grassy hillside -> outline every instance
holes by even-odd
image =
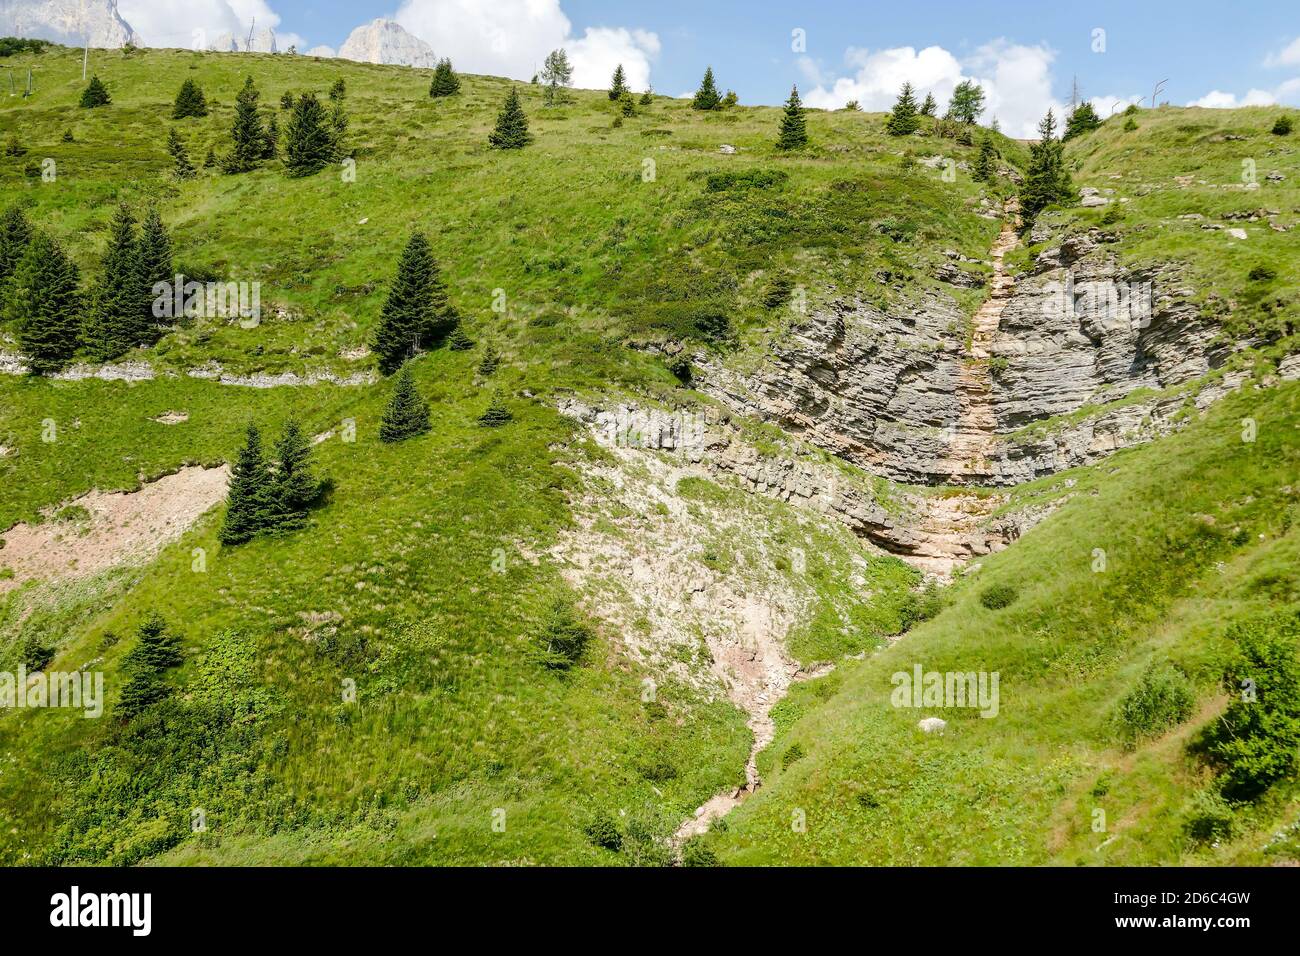
[[[564,395],[710,409],[647,343],[753,354],[792,321],[779,293],[803,286],[812,305],[851,292],[883,304],[940,287],[973,312],[983,293],[940,286],[931,275],[948,254],[984,258],[1000,225],[980,214],[1010,192],[1007,179],[987,188],[923,162],[938,154],[969,165],[977,150],[940,137],[887,138],[879,114],[810,113],[811,148],[788,157],[774,150],[779,109],[743,107],[708,115],[661,96],[619,125],[605,93],[579,91],[547,110],[536,87],[519,86],[536,141],[522,152],[490,151],[486,137],[509,83],[465,76],[460,96],[429,99],[430,72],[288,56],[96,51],[91,65],[114,97],[108,108],[80,110],[80,52],[57,49],[6,61],[34,69],[36,96],[0,102],[0,142],[15,138],[26,154],[0,157],[0,186],[94,278],[116,204],[157,204],[173,235],[178,268],[192,277],[262,282],[263,322],[251,330],[219,318],[183,323],[153,348],[126,356],[153,366],[153,381],[55,381],[0,375],[0,527],[51,520],[51,510],[92,489],[129,489],[188,464],[232,461],[250,419],[271,437],[290,416],[301,421],[332,490],[302,531],[227,548],[219,544],[220,506],[159,554],[94,576],[0,590],[0,670],[14,670],[30,638],[54,647],[53,669],[103,669],[110,716],[98,721],[60,710],[0,712],[0,863],[665,863],[664,838],[712,795],[741,785],[753,734],[716,679],[697,679],[701,653],[672,648],[666,663],[628,653],[639,617],[624,631],[598,609],[611,593],[636,611],[637,587],[574,589],[572,562],[555,556],[580,528],[629,549],[659,540],[746,599],[779,585],[793,620],[786,650],[799,664],[834,659],[830,675],[796,684],[774,712],[778,739],[758,757],[765,785],[708,838],[724,862],[1255,862],[1298,853],[1294,836],[1263,850],[1264,834],[1297,816],[1290,782],[1236,817],[1236,837],[1208,850],[1184,837],[1185,807],[1209,773],[1182,745],[1226,703],[1219,688],[1230,620],[1296,608],[1297,385],[1246,391],[1172,439],[1019,491],[1024,502],[1069,497],[1056,516],[954,586],[944,612],[877,656],[872,653],[916,617],[918,575],[811,510],[692,475],[671,486],[704,542],[676,537],[670,508],[631,509],[615,494],[646,480],[554,407]],[[1262,134],[1268,111],[1142,113],[1136,133],[1114,121],[1069,149],[1082,185],[1120,174],[1163,187],[1134,191],[1113,227],[1132,258],[1171,256],[1278,350],[1293,332],[1296,274],[1286,235],[1256,225],[1228,269],[1214,269],[1223,235],[1176,225],[1186,194],[1164,182],[1177,165],[1132,138],[1186,158],[1214,131],[1249,127],[1252,148],[1284,151],[1289,179],[1258,194],[1222,192],[1223,211],[1281,197],[1282,222],[1294,219],[1294,144]],[[437,349],[412,363],[434,421],[430,434],[393,447],[376,437],[389,383],[246,389],[186,375],[212,362],[238,373],[373,372],[366,345],[411,230],[426,230],[475,349]],[[277,159],[251,174],[171,178],[165,129],[179,130],[195,163],[224,143],[245,74],[277,113],[281,95],[346,84],[356,182],[333,170],[289,180]],[[1001,670],[1004,700],[997,720],[952,719],[942,738],[917,733],[918,713],[888,707],[889,675],[920,661],[929,669]],[[1153,658],[1177,663],[1196,689],[1197,718],[1128,752],[1116,742],[1109,716]],[[185,663],[166,678],[177,693],[132,722],[114,716],[136,627],[155,609],[183,639]],[[537,653],[557,601],[572,603],[594,637],[579,667],[557,672]],[[170,120],[172,97],[187,77],[202,85],[213,112],[203,120]],[[748,423],[737,427],[765,455],[796,458],[793,440]],[[1088,814],[1100,802],[1120,837],[1098,852]],[[494,392],[503,396],[514,420],[494,430],[476,424]],[[623,849],[601,848],[586,831],[597,816],[615,820]],[[1010,607],[990,612],[978,596],[999,581],[1018,589]],[[1058,225],[1101,223],[1105,211],[1054,212]],[[838,462],[848,479],[888,496],[886,483]],[[494,375],[477,371],[488,343],[504,356]],[[1235,139],[1216,155],[1215,175],[1230,176]],[[1258,420],[1258,441],[1242,444],[1239,420]],[[1024,149],[998,137],[1008,162],[1023,165]],[[1273,279],[1248,279],[1255,260],[1274,264]],[[1107,550],[1108,571],[1091,573],[1092,549]],[[27,172],[53,158],[54,182]],[[793,810],[805,811],[807,832],[790,830]]]

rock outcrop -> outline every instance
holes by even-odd
[[[379,18],[353,30],[338,51],[339,58],[374,64],[392,64],[423,68],[432,68],[437,64],[433,49],[426,43],[392,20]]]
[[[116,0],[5,0],[0,5],[0,35],[42,39],[73,46],[89,45],[96,48],[120,48],[128,44],[142,42],[131,27],[119,14]]]
[[[1173,269],[1128,270],[1120,266],[1101,232],[1072,236],[1039,254],[1030,270],[1005,286],[995,274],[991,301],[1005,295],[991,326],[978,330],[947,295],[930,291],[908,308],[885,312],[856,299],[840,299],[812,313],[779,343],[756,371],[739,371],[709,357],[698,360],[699,386],[738,413],[762,418],[877,474],[911,484],[1009,486],[1083,464],[1171,430],[1188,397],[1166,391],[1199,379],[1224,364],[1232,349],[1216,341],[1218,324],[1203,315]],[[1242,376],[1225,376],[1208,383],[1193,399],[1200,407],[1239,384]],[[980,399],[979,415],[988,435],[977,444],[970,436],[975,379],[989,392]]]
[[[274,32],[270,27],[252,33],[251,37],[247,34],[236,36],[229,32],[223,32],[217,35],[216,39],[210,44],[209,49],[219,52],[244,52],[275,53],[279,52]]]

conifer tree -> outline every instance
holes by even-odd
[[[799,149],[807,145],[808,139],[806,128],[805,112],[800,100],[797,87],[793,87],[791,95],[785,104],[777,147],[781,150],[792,150]]]
[[[379,434],[381,441],[388,443],[396,442],[427,432],[430,427],[429,406],[419,394],[408,363],[402,369],[382,418]]]
[[[91,79],[83,91],[80,98],[80,107],[85,108],[94,108],[111,105],[111,98],[106,88],[96,75],[92,75]]]
[[[141,284],[141,300],[142,326],[145,342],[156,343],[164,328],[180,316],[155,315],[154,303],[160,295],[166,294],[170,300],[175,279],[173,272],[172,243],[156,207],[150,206],[141,227],[139,242],[138,262]],[[165,284],[167,292],[156,291],[158,284]]]
[[[513,149],[522,148],[532,141],[532,137],[528,130],[528,124],[516,89],[513,85],[498,116],[495,128],[488,138],[493,148],[504,149]]]
[[[461,324],[457,324],[455,328],[451,331],[447,339],[447,346],[452,351],[468,351],[473,349],[475,345],[473,341],[464,330]]]
[[[996,152],[991,136],[987,134],[981,138],[979,150],[973,171],[973,177],[976,181],[985,182],[991,182],[995,174]]]
[[[204,160],[203,168],[208,169],[215,168],[218,164],[215,148],[210,146]]]
[[[638,101],[640,106],[648,106],[653,104],[652,90],[649,87],[641,96]]]
[[[268,117],[265,129],[263,148],[260,158],[266,160],[272,160],[277,156],[279,142],[279,127],[276,115],[272,112]]]
[[[144,292],[139,260],[139,250],[135,218],[126,204],[120,204],[111,225],[109,243],[103,257],[101,274],[91,294],[85,343],[92,356],[105,361],[116,358],[147,339],[148,335],[140,305]]]
[[[886,124],[886,130],[889,135],[896,136],[905,136],[916,132],[920,125],[917,108],[911,83],[904,83],[890,116]]]
[[[10,205],[0,216],[0,303],[4,302],[4,288],[12,277],[27,248],[32,236],[31,226],[21,208],[16,205]]]
[[[173,161],[173,173],[179,180],[192,179],[196,174],[196,170],[190,161],[183,142],[176,130],[172,127],[168,134],[167,150]]]
[[[408,242],[399,260],[396,277],[386,300],[371,343],[385,375],[398,369],[406,359],[428,346],[455,327],[458,321],[456,312],[449,302],[447,292],[425,236],[417,231]]]
[[[250,422],[246,434],[246,440],[233,468],[227,496],[228,508],[219,536],[223,544],[243,543],[271,525],[274,517],[274,504],[271,492],[271,478],[263,453],[259,430]]]
[[[932,117],[936,116],[937,104],[932,92],[927,92],[926,98],[922,104],[919,111],[921,115]]]
[[[477,369],[479,375],[486,378],[492,376],[496,371],[500,363],[500,358],[499,354],[493,345],[489,344],[485,347],[483,355]]]
[[[1078,104],[1067,118],[1062,142],[1066,142],[1073,138],[1087,133],[1100,127],[1102,122],[1091,103],[1085,101]]]
[[[621,63],[617,65],[611,81],[611,86],[608,92],[608,98],[612,101],[618,101],[621,96],[625,93],[631,93],[626,82],[626,76],[623,65]]]
[[[70,143],[75,142],[75,138],[72,130],[69,126],[64,132],[61,138],[63,142]]]
[[[1074,188],[1064,161],[1064,146],[1055,136],[1056,123],[1053,113],[1050,109],[1039,126],[1039,142],[1030,145],[1030,160],[1024,183],[1021,188],[1021,207],[1026,223],[1031,222],[1034,217],[1045,208],[1054,204],[1071,202],[1074,197]]]
[[[717,89],[712,69],[709,65],[703,77],[702,82],[693,99],[692,108],[698,110],[718,110],[721,105],[721,97]]]
[[[296,102],[285,131],[284,161],[286,170],[290,176],[298,177],[311,175],[319,171],[332,161],[334,149],[332,132],[329,119],[324,108],[313,93],[302,93]]]
[[[209,114],[205,97],[201,89],[193,79],[187,78],[182,84],[174,103],[172,115],[173,119],[181,119],[191,117],[203,117]]]
[[[222,167],[225,172],[233,174],[250,171],[258,166],[265,150],[266,136],[258,109],[259,94],[250,75],[236,98],[236,114],[231,133],[231,149],[222,160]]]
[[[287,91],[280,97],[280,109],[286,111],[292,110],[296,101],[292,92]]]
[[[168,631],[164,619],[155,611],[150,613],[140,625],[137,632],[137,642],[123,658],[123,666],[129,669],[151,670],[157,672],[179,666],[183,661],[179,636]]]
[[[436,66],[429,90],[430,97],[439,98],[457,94],[460,89],[460,81],[453,69],[451,60],[447,58],[441,58]]]
[[[571,85],[573,69],[565,50],[561,48],[548,54],[539,78],[545,85],[544,101],[546,106],[555,106],[563,97],[563,89]]]
[[[348,127],[348,119],[342,103],[335,103],[330,112],[328,120],[329,146],[329,162],[336,162],[340,161],[347,156],[348,152],[345,145],[345,140]]]
[[[346,85],[344,80],[341,76],[332,85],[328,95],[331,102],[339,103],[345,99],[346,93]]]
[[[285,424],[276,446],[276,467],[272,474],[270,485],[273,519],[269,530],[294,530],[304,526],[310,509],[320,496],[321,484],[312,474],[312,456],[310,443],[296,420],[290,419]]]
[[[498,391],[493,393],[486,410],[478,419],[478,425],[485,427],[499,427],[508,423],[513,417]]]
[[[78,289],[79,272],[54,239],[38,231],[32,235],[10,279],[7,315],[13,321],[19,348],[26,357],[32,374],[47,374],[61,369],[76,351],[79,337],[80,296]]]

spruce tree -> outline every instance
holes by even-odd
[[[532,141],[532,137],[528,131],[528,123],[516,89],[513,85],[497,118],[495,129],[488,138],[493,148],[504,149],[513,149],[522,148]]]
[[[147,339],[145,324],[140,305],[144,292],[139,260],[139,251],[135,218],[127,205],[120,204],[111,226],[109,243],[102,260],[101,274],[91,294],[88,327],[86,331],[86,344],[92,356],[104,361],[116,358]]]
[[[32,236],[31,226],[21,208],[16,205],[10,205],[0,216],[0,305],[4,300],[4,289],[14,273],[26,250]]]
[[[449,302],[447,291],[425,236],[417,231],[408,242],[399,260],[396,277],[384,305],[371,343],[384,374],[390,374],[398,369],[405,360],[449,332],[459,322],[456,312]]]
[[[330,101],[337,103],[342,102],[346,96],[346,85],[344,79],[340,77],[333,84],[328,94]]]
[[[985,182],[991,182],[995,176],[997,154],[990,135],[985,135],[981,139],[979,150],[973,171],[973,177],[976,181]]]
[[[1100,127],[1103,123],[1090,102],[1085,101],[1076,106],[1067,118],[1062,142],[1068,141],[1073,138],[1087,133]]]
[[[793,87],[791,95],[785,105],[780,130],[780,135],[776,147],[781,150],[793,150],[802,148],[807,145],[808,139],[806,128],[805,112],[800,100],[797,87]]]
[[[396,442],[427,432],[430,427],[429,407],[419,393],[408,365],[403,366],[382,419],[379,434],[381,441],[388,443]]]
[[[151,706],[169,697],[172,690],[157,671],[144,670],[129,674],[123,686],[116,709],[118,715],[127,720],[134,718]]]
[[[434,98],[439,98],[457,94],[460,89],[460,81],[453,69],[451,60],[447,58],[441,58],[436,66],[429,90],[429,95]]]
[[[328,116],[323,106],[312,93],[303,93],[296,102],[285,131],[284,162],[287,173],[294,177],[312,175],[326,166],[333,158],[333,137]]]
[[[80,297],[78,290],[79,272],[54,239],[37,231],[31,237],[10,279],[7,315],[14,324],[19,349],[26,356],[31,374],[46,374],[59,370],[69,361],[77,349],[79,333]]]
[[[936,116],[937,104],[932,92],[927,92],[926,98],[922,104],[919,111],[921,115],[932,117]]]
[[[1074,197],[1074,188],[1065,164],[1063,144],[1055,137],[1056,124],[1053,113],[1050,109],[1039,126],[1039,142],[1030,145],[1030,160],[1024,183],[1021,188],[1021,209],[1027,225],[1043,209],[1054,204],[1071,202]]]
[[[913,93],[913,89],[910,83],[905,83],[902,88],[886,125],[886,130],[889,135],[896,136],[905,136],[916,132],[920,125],[917,107]]]
[[[168,134],[167,150],[173,160],[173,174],[179,179],[184,180],[193,178],[196,174],[196,170],[190,161],[182,140],[176,130],[172,127]]]
[[[447,338],[447,347],[452,351],[467,351],[471,350],[475,347],[475,343],[464,330],[462,325],[458,323],[455,328],[451,331]]]
[[[203,168],[208,169],[215,168],[218,164],[218,160],[216,155],[215,148],[210,146],[204,159]]]
[[[175,99],[172,115],[173,119],[181,119],[191,117],[203,117],[208,114],[208,110],[205,97],[201,89],[193,79],[187,78],[183,83]]]
[[[711,66],[706,68],[702,82],[693,99],[692,108],[698,110],[718,110],[721,105],[721,97],[718,92]]]
[[[342,103],[336,103],[330,111],[327,128],[329,136],[329,162],[340,162],[347,154],[345,140],[348,127],[348,119]]]
[[[625,93],[631,93],[626,82],[626,76],[623,65],[621,63],[617,65],[611,81],[611,86],[608,92],[608,98],[612,101],[618,101],[621,96]]]
[[[264,160],[273,160],[277,157],[280,135],[278,121],[275,114],[271,112],[266,123],[262,153],[260,158]]]
[[[123,658],[123,666],[129,670],[146,670],[157,672],[179,666],[183,661],[179,636],[169,632],[162,616],[155,611],[150,613],[140,625],[137,632],[137,642]]]
[[[231,149],[222,160],[222,168],[227,173],[235,174],[249,171],[257,167],[265,150],[266,137],[258,109],[259,94],[250,75],[236,98],[235,118],[231,133]]]
[[[233,468],[227,496],[228,508],[219,536],[223,544],[237,544],[248,540],[261,531],[271,526],[275,515],[271,489],[271,477],[265,460],[258,429],[251,422],[247,429],[245,445],[241,450]]]
[[[270,488],[273,518],[270,530],[294,530],[304,526],[311,508],[320,497],[322,484],[313,476],[311,445],[297,421],[292,419],[286,422],[276,446],[276,468],[272,474]]]
[[[496,349],[490,343],[485,347],[483,355],[477,369],[479,375],[486,378],[492,376],[496,371],[500,363],[500,356]]]
[[[494,392],[485,411],[478,417],[478,424],[483,427],[499,427],[508,423],[513,417],[511,413],[498,392]]]
[[[80,98],[80,107],[85,108],[95,108],[111,104],[111,98],[106,88],[96,75],[92,75],[91,79],[83,91]]]
[[[142,222],[138,247],[138,263],[141,285],[141,300],[142,326],[145,342],[156,343],[164,328],[180,316],[155,315],[154,302],[161,295],[172,296],[172,287],[174,283],[172,245],[170,237],[156,207],[151,206]],[[155,288],[161,284],[166,285],[166,291],[159,292]]]

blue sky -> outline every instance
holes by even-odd
[[[253,16],[305,49],[319,45],[337,49],[353,28],[375,17],[393,17],[463,69],[528,78],[549,48],[564,44],[578,63],[578,85],[601,85],[612,62],[626,61],[634,85],[652,84],[658,92],[676,95],[695,88],[706,63],[713,65],[720,85],[736,91],[743,103],[779,103],[797,82],[811,105],[836,106],[853,97],[868,109],[877,108],[902,78],[934,91],[942,103],[954,81],[971,76],[990,88],[990,107],[1006,128],[1032,124],[1035,114],[1069,99],[1072,77],[1105,108],[1139,97],[1149,99],[1157,81],[1168,79],[1160,101],[1229,105],[1275,101],[1300,105],[1300,8],[1294,0],[1258,0],[1248,5],[1192,0],[1165,2],[1093,0],[1085,4],[930,0],[909,3],[838,0],[814,2],[663,0],[180,0],[118,0],[124,16],[153,43],[152,34],[184,32],[196,18],[215,30],[216,22],[243,23]],[[792,50],[792,30],[803,29],[807,47]],[[1104,53],[1096,34],[1104,30]]]

